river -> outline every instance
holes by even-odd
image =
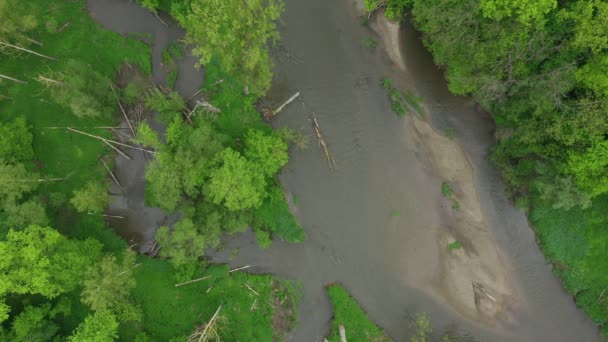
[[[298,90],[303,94],[301,98],[277,116],[273,124],[300,130],[311,137],[310,149],[292,151],[290,161],[280,176],[286,191],[298,197],[296,213],[309,238],[303,243],[292,245],[277,241],[267,250],[260,250],[250,232],[226,240],[226,252],[210,254],[218,262],[229,262],[232,266],[252,265],[251,272],[270,273],[300,281],[303,287],[299,326],[288,338],[293,341],[321,341],[329,328],[331,308],[323,286],[333,282],[343,283],[372,319],[396,341],[406,341],[411,331],[409,324],[412,313],[428,312],[437,336],[448,331],[457,336],[454,341],[594,341],[599,340],[597,329],[576,306],[554,275],[535,243],[535,238],[523,212],[514,208],[505,196],[499,175],[487,159],[493,140],[493,122],[469,98],[451,96],[443,78],[422,45],[417,33],[406,24],[400,36],[403,68],[398,68],[381,47],[370,49],[362,44],[367,36],[382,40],[360,23],[357,10],[351,0],[286,0],[286,8],[280,24],[281,42],[274,52],[276,63],[273,86],[265,102],[277,104]],[[453,128],[455,140],[465,151],[474,171],[474,182],[485,221],[517,289],[518,305],[511,311],[512,321],[505,325],[472,320],[435,290],[443,255],[436,239],[446,221],[441,212],[441,177],[429,166],[421,149],[413,145],[415,135],[407,121],[392,113],[386,93],[379,85],[380,79],[391,77],[400,88],[409,90],[423,97],[429,119],[438,132]],[[169,29],[150,13],[129,0],[87,0],[91,16],[105,27],[120,33],[146,33],[152,35],[154,80],[162,84],[165,76],[160,65],[162,48],[184,34],[170,21]],[[187,98],[201,86],[202,71],[195,69],[193,57],[181,61],[176,89]],[[331,173],[315,140],[309,116],[312,112],[316,114],[323,132],[337,162],[337,169]],[[127,203],[122,211],[130,217],[128,227],[148,239],[156,227],[154,222],[137,223],[144,203]],[[132,190],[143,197],[143,181]],[[231,248],[239,248],[239,255],[230,261]]]

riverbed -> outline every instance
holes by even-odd
[[[452,96],[448,91],[443,77],[422,45],[417,32],[407,25],[398,33],[399,45],[369,48],[363,44],[367,36],[381,43],[384,37],[362,25],[358,10],[350,0],[286,0],[286,9],[280,24],[281,41],[274,51],[276,65],[273,86],[265,102],[277,105],[295,92],[301,92],[301,97],[277,116],[272,125],[290,127],[310,136],[312,144],[308,149],[291,151],[291,158],[280,177],[287,194],[298,197],[295,213],[308,235],[305,243],[294,245],[276,242],[268,250],[260,250],[251,232],[227,239],[225,252],[209,254],[218,262],[228,262],[234,266],[250,265],[253,272],[277,274],[301,282],[303,289],[299,326],[288,338],[294,341],[320,341],[328,330],[332,311],[323,286],[333,282],[343,283],[373,320],[396,341],[406,341],[411,331],[409,324],[412,313],[427,312],[437,335],[450,330],[457,340],[496,341],[598,341],[597,328],[576,307],[571,297],[565,292],[536,245],[534,235],[522,211],[514,208],[505,196],[499,175],[488,160],[494,129],[491,118],[467,98]],[[501,274],[508,275],[513,303],[508,308],[508,319],[495,321],[480,319],[450,298],[449,284],[438,284],[443,278],[439,276],[447,258],[441,236],[451,223],[441,191],[444,174],[436,168],[412,118],[399,118],[391,110],[389,100],[379,81],[387,77],[393,79],[396,86],[420,96],[435,132],[453,131],[454,139],[470,164],[472,182],[490,249],[500,262]],[[150,13],[128,0],[88,0],[91,15],[104,26],[122,34],[148,33],[153,47],[153,73],[155,82],[163,84],[165,77],[161,63],[162,49],[184,33],[169,19],[169,29]],[[128,230],[149,242],[159,220],[140,221],[143,209],[143,179],[131,189],[130,197],[142,199],[124,203],[123,214],[129,216]],[[181,60],[176,89],[186,98],[201,86],[203,71],[194,68],[194,58]],[[336,170],[330,171],[316,142],[310,120],[314,111],[337,164]],[[240,249],[237,257],[229,261],[233,248]],[[398,61],[385,48],[398,50]],[[130,169],[138,178],[142,174]]]

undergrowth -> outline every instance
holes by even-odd
[[[391,341],[378,326],[373,323],[346,290],[344,287],[338,284],[334,284],[327,287],[327,291],[332,304],[334,313],[331,325],[331,329],[327,340],[331,342],[337,342],[341,341],[339,333],[339,326],[343,325],[345,329],[347,340],[351,342],[386,341]]]

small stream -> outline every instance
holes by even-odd
[[[293,341],[321,341],[328,330],[332,311],[323,286],[336,281],[343,283],[366,311],[396,341],[406,341],[411,331],[409,324],[412,313],[428,312],[437,335],[449,330],[456,341],[598,341],[597,328],[576,307],[571,297],[565,292],[536,245],[534,235],[523,212],[514,208],[505,196],[500,178],[487,159],[492,142],[493,122],[468,98],[451,96],[444,81],[413,29],[406,26],[403,33],[406,72],[399,71],[380,48],[370,49],[364,46],[363,39],[374,34],[362,27],[351,0],[287,0],[280,30],[282,39],[275,53],[276,66],[273,87],[265,101],[277,104],[298,90],[303,96],[277,116],[274,124],[300,130],[311,137],[311,147],[302,151],[292,151],[290,161],[280,177],[287,192],[298,197],[297,215],[309,238],[304,243],[293,245],[277,241],[267,250],[259,249],[252,234],[246,233],[226,240],[226,252],[210,254],[216,262],[228,262],[233,266],[252,265],[252,272],[270,273],[300,281],[304,291],[298,328],[288,337]],[[423,97],[434,126],[440,130],[454,129],[457,142],[463,146],[474,166],[476,184],[486,218],[512,268],[521,291],[523,304],[514,314],[516,323],[507,330],[468,320],[443,302],[428,295],[425,287],[433,283],[439,255],[434,232],[442,225],[437,205],[441,201],[440,180],[424,164],[414,148],[408,145],[409,128],[392,112],[386,94],[378,84],[386,76]],[[163,85],[165,77],[161,64],[163,48],[185,34],[170,19],[168,28],[150,13],[129,0],[87,0],[92,17],[105,27],[123,34],[144,33],[152,36],[154,81]],[[129,200],[113,202],[129,220],[115,227],[122,235],[145,243],[151,241],[155,230],[165,218],[161,211],[143,206],[143,172],[145,158],[136,162],[117,161],[117,175],[132,180],[125,196]],[[203,83],[203,72],[194,68],[195,58],[187,57],[180,61],[176,90],[186,98],[198,90]],[[314,139],[309,118],[314,111],[337,162],[337,170],[331,174]],[[229,261],[232,247],[240,249],[238,256]]]

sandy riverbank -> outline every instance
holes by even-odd
[[[494,236],[488,228],[481,207],[474,179],[474,170],[465,151],[454,141],[434,130],[428,122],[414,115],[408,115],[405,119],[409,130],[415,134],[408,134],[409,140],[408,145],[413,147],[417,155],[438,178],[448,183],[454,191],[454,199],[459,205],[458,209],[452,208],[453,200],[445,198],[441,207],[442,225],[437,231],[437,238],[440,266],[434,277],[433,286],[425,290],[435,298],[451,305],[456,311],[477,321],[492,325],[514,324],[510,313],[519,303],[513,275],[498,247]],[[383,47],[390,58],[399,69],[406,71],[402,49],[402,38],[399,24],[388,20],[380,13],[372,18],[371,27],[381,38]],[[449,250],[448,244],[459,241],[463,247]]]

